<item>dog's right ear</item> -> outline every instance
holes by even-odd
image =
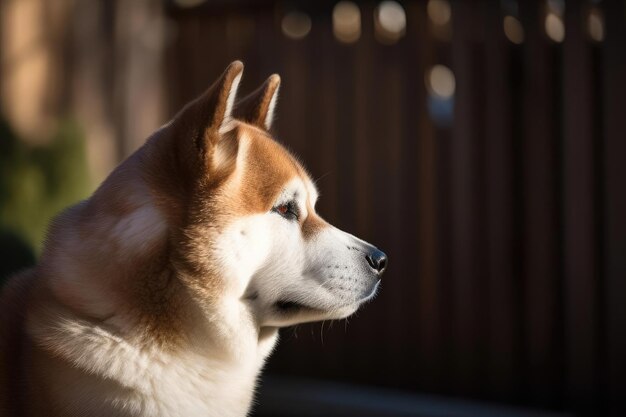
[[[225,130],[232,119],[232,113],[238,87],[243,71],[243,64],[239,61],[233,61],[214,84],[198,98],[187,105],[175,118],[173,122],[179,134],[179,140],[192,141],[192,148],[187,142],[179,145],[200,156],[201,161],[207,169],[215,168],[215,155],[218,151],[218,146]]]
[[[280,78],[278,74],[273,74],[256,90],[244,98],[237,102],[235,109],[235,117],[265,130],[270,130],[273,121],[274,113],[280,82]]]

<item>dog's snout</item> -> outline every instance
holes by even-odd
[[[383,273],[387,265],[387,258],[386,254],[381,251],[377,249],[373,249],[370,253],[365,256],[366,259],[371,268],[372,268],[380,275]]]

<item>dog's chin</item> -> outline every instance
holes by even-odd
[[[266,325],[282,327],[309,322],[344,319],[356,312],[363,303],[373,297],[372,295],[364,299],[347,305],[327,306],[317,306],[291,301],[282,300],[273,304],[270,316],[266,321]]]

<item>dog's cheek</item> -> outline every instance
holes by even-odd
[[[305,245],[300,234],[298,225],[290,223],[281,218],[279,223],[273,231],[272,254],[272,261],[279,264],[284,269],[288,269],[290,278],[293,278],[302,271],[306,257],[305,256]]]
[[[248,280],[260,267],[265,261],[271,251],[270,226],[263,215],[255,215],[246,217],[235,222],[222,233],[220,237],[221,242],[217,242],[224,268],[229,271],[238,278],[242,285],[246,285]]]

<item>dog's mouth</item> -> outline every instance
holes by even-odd
[[[381,279],[378,279],[372,286],[367,295],[366,295],[357,302],[362,303],[364,303],[371,300],[372,299],[377,295],[379,287],[381,283]]]
[[[305,311],[310,312],[322,312],[325,310],[319,307],[315,307],[296,301],[285,299],[274,302],[274,308],[279,314],[286,315],[293,314]],[[361,304],[371,300],[376,296],[381,282],[379,278],[371,287],[367,294],[359,299],[355,300],[354,304]],[[347,306],[337,306],[342,308]]]
[[[314,311],[319,311],[319,309],[304,304],[299,302],[287,300],[280,300],[276,302],[275,301],[274,306],[277,311],[282,314],[292,314],[303,310]]]

